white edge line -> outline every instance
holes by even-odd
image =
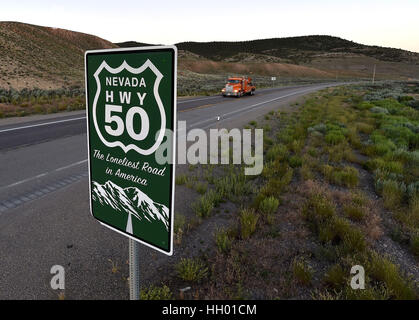
[[[64,120],[61,120],[50,122],[43,123],[31,125],[21,127],[17,127],[8,129],[0,130],[0,133],[12,131],[29,128],[43,126],[59,123],[74,121],[85,119],[85,117],[79,117],[77,118],[68,119]]]

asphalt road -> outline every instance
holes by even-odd
[[[58,292],[50,288],[50,268],[54,265],[63,265],[66,271],[66,283],[65,298],[70,299],[128,299],[128,290],[126,278],[128,274],[127,257],[127,238],[103,227],[90,216],[88,198],[87,156],[85,114],[80,113],[37,119],[23,122],[0,124],[0,299],[58,299]],[[268,112],[283,107],[302,95],[327,87],[327,84],[318,84],[261,90],[255,96],[236,99],[217,96],[178,100],[178,120],[186,120],[188,128],[239,127]],[[167,257],[143,247],[141,267],[145,283],[158,276],[162,265],[169,263],[184,253],[175,250],[174,257]],[[189,195],[176,192],[176,210],[185,208],[191,200]]]
[[[17,124],[12,124],[0,125],[0,151],[34,144],[42,142],[75,135],[79,134],[86,133],[86,121],[85,114],[76,113],[75,115],[70,115],[60,116],[46,120],[40,119]],[[177,105],[178,112],[182,113],[188,111],[210,107],[216,104],[238,100],[241,102],[254,101],[255,97],[245,96],[239,99],[232,97],[223,97],[220,95],[213,96],[199,97],[187,99],[182,99],[178,100]],[[256,99],[266,96],[279,90],[270,88],[268,89],[262,89],[257,91]],[[294,86],[284,88],[284,91],[295,89],[302,89],[308,86]]]

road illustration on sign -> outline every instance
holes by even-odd
[[[166,152],[174,157],[174,137],[167,137],[166,132],[175,132],[176,102],[176,48],[172,46],[142,48],[95,50],[86,53],[86,75],[90,185],[90,202],[92,215],[104,225],[129,237],[171,256],[173,251],[174,161],[158,163],[155,156],[155,152]]]

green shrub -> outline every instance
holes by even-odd
[[[368,199],[367,198],[365,194],[358,190],[356,190],[351,192],[351,200],[353,204],[358,206],[362,206],[366,204]]]
[[[274,145],[267,151],[266,156],[266,160],[269,161],[277,160],[280,161],[285,160],[288,156],[288,150],[286,146],[282,144],[277,144],[275,145]]]
[[[143,300],[169,300],[173,299],[173,295],[169,288],[165,285],[161,287],[159,287],[151,285],[150,287],[144,288],[140,290],[140,299]]]
[[[175,184],[178,185],[183,185],[188,181],[188,177],[186,175],[182,174],[183,175],[177,175],[175,178]]]
[[[302,165],[302,161],[301,157],[297,156],[291,156],[289,159],[289,163],[290,167],[294,168],[301,167]]]
[[[369,110],[373,113],[380,114],[387,114],[390,112],[386,109],[381,107],[376,106],[372,108]]]
[[[183,235],[186,230],[186,218],[184,215],[177,213],[176,212],[174,219],[174,234],[175,242],[178,244],[180,244],[182,240]]]
[[[44,113],[45,110],[44,109],[40,104],[37,104],[33,106],[34,113],[39,114]]]
[[[350,204],[345,206],[344,207],[344,211],[347,216],[352,220],[357,221],[362,221],[365,216],[364,210],[361,206],[354,204]]]
[[[366,134],[370,134],[374,131],[375,127],[374,126],[367,123],[362,122],[358,122],[357,125],[357,130],[362,133]]]
[[[324,278],[324,282],[330,287],[337,290],[343,287],[346,283],[348,275],[342,267],[341,265],[337,264],[335,264],[328,270]]]
[[[410,201],[415,198],[417,198],[419,201],[419,181],[418,181],[410,183],[407,187],[407,195]]]
[[[404,103],[414,100],[414,97],[406,95],[402,96],[400,96],[399,95],[398,100],[400,103]]]
[[[368,110],[374,107],[374,104],[373,104],[369,102],[363,101],[365,102],[362,102],[355,106],[356,109],[361,110]]]
[[[419,100],[413,100],[409,102],[408,105],[413,108],[417,110],[419,110]]]
[[[310,147],[307,149],[307,153],[312,157],[317,157],[318,155],[318,150],[312,147]]]
[[[208,273],[208,269],[202,261],[198,259],[182,258],[176,266],[177,273],[180,278],[186,281],[190,281],[197,282],[207,277]]]
[[[227,253],[229,252],[231,248],[232,242],[229,236],[229,232],[225,230],[222,229],[217,232],[215,236],[216,242],[217,247],[219,251],[223,253]]]
[[[404,195],[406,191],[406,188],[404,184],[393,180],[385,180],[382,184],[382,189],[381,194],[383,198],[384,204],[387,208],[392,208],[392,209],[400,206],[403,201]]]
[[[304,260],[300,259],[301,260],[294,259],[293,263],[292,264],[292,271],[294,276],[298,281],[304,285],[310,285],[313,276],[313,272],[312,270]]]
[[[366,269],[366,273],[373,279],[383,282],[390,292],[392,296],[396,299],[406,300],[411,299],[418,299],[411,284],[404,280],[400,273],[399,268],[394,264],[386,258],[382,257],[375,253],[372,253],[367,265]]]
[[[415,130],[416,129],[412,124],[408,123],[389,123],[382,126],[380,130],[384,131],[385,136],[393,141],[400,147],[407,147],[414,142],[415,138],[415,133],[411,129]]]
[[[181,230],[185,229],[186,221],[186,217],[182,214],[177,213],[173,216],[175,216],[174,223],[174,232],[176,233],[180,230]]]
[[[325,137],[325,141],[329,144],[334,145],[338,144],[344,141],[345,139],[345,137],[341,131],[332,131],[328,133],[327,133]]]
[[[279,200],[274,197],[271,196],[271,197],[266,198],[260,202],[259,206],[259,210],[265,215],[270,215],[276,212],[278,208],[279,204]]]
[[[192,207],[195,213],[198,217],[204,218],[210,216],[210,215],[212,211],[215,206],[215,198],[213,194],[215,192],[211,189],[208,193],[202,196],[192,204]]]
[[[207,183],[204,183],[200,182],[195,185],[196,192],[197,191],[200,195],[205,194],[208,188],[208,187]]]
[[[261,191],[265,196],[274,196],[278,197],[285,188],[291,182],[293,175],[293,170],[287,163],[283,163],[276,161],[277,162],[272,162],[265,164],[262,172],[262,176],[268,180],[266,184]]]
[[[264,125],[262,129],[263,129],[265,133],[268,132],[270,132],[272,130],[270,125],[266,124],[267,125]]]
[[[384,155],[396,149],[396,145],[390,140],[386,138],[383,136],[377,134],[370,136],[373,143],[373,144],[369,146],[367,151],[369,155],[380,155],[378,156]]]
[[[382,169],[392,173],[401,174],[403,173],[403,170],[404,168],[402,163],[398,161],[387,161],[382,168]]]
[[[360,290],[355,290],[353,289],[349,286],[345,286],[343,292],[342,290],[342,295],[341,299],[352,300],[389,300],[391,297],[391,295],[386,287],[382,285],[378,285],[380,286],[372,287],[368,287],[364,289]]]
[[[273,145],[274,141],[269,137],[267,136],[265,136],[263,137],[264,149],[266,148],[264,147],[268,148],[268,147]]]
[[[416,234],[412,236],[410,242],[410,246],[411,250],[415,255],[419,257],[419,234]]]
[[[330,218],[334,216],[335,212],[335,207],[333,203],[329,199],[323,195],[319,194],[315,194],[310,196],[303,209],[303,213],[304,217],[309,223],[313,227],[318,230],[321,225],[327,222]]]
[[[233,201],[237,198],[251,193],[251,184],[247,181],[246,177],[242,171],[238,173],[234,171],[228,173],[228,175],[218,179],[214,179],[214,183],[216,192],[220,198],[225,198],[229,199]]]
[[[352,227],[348,229],[346,233],[341,235],[342,237],[343,235],[343,251],[346,253],[354,253],[354,254],[362,252],[366,249],[367,246],[364,235],[363,235],[362,231],[354,227]]]
[[[325,165],[321,168],[326,179],[330,182],[335,184],[344,186],[349,187],[354,187],[358,185],[359,179],[359,171],[355,168],[350,166],[346,166],[342,168],[334,167],[329,165]]]
[[[343,170],[343,175],[342,180],[343,178],[343,184],[348,187],[354,187],[358,185],[359,179],[359,173],[357,169],[353,167],[347,166],[345,166]]]
[[[304,145],[304,140],[297,140],[295,139],[288,145],[290,150],[295,153],[299,153],[303,147]]]
[[[240,213],[240,225],[241,237],[242,239],[246,239],[248,238],[255,232],[257,224],[258,218],[259,218],[257,214],[255,213],[253,209],[243,209]]]
[[[332,243],[335,245],[341,244],[343,240],[344,235],[349,231],[351,227],[348,221],[342,218],[334,216],[325,221],[320,221],[318,228],[318,234],[319,240],[323,243]]]
[[[318,124],[308,128],[307,131],[308,133],[312,133],[312,132],[316,131],[322,134],[325,134],[327,129],[325,124],[321,123]]]
[[[303,180],[313,180],[314,178],[314,174],[311,169],[309,165],[305,163],[304,162],[300,170],[301,178],[302,176]]]
[[[377,158],[368,160],[365,164],[368,170],[373,171],[377,169],[381,169],[380,170],[385,172],[398,174],[402,174],[404,170],[403,164],[399,161],[391,161],[387,160],[387,161],[381,158]]]

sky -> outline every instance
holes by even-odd
[[[349,0],[317,0],[313,1],[303,0],[229,0],[193,1],[175,0],[171,1],[163,0],[146,1],[140,0],[111,0],[91,1],[83,0],[61,1],[39,0],[35,1],[21,0],[17,1],[7,0],[0,0],[0,21],[16,21],[45,26],[61,28],[92,34],[113,42],[134,41],[155,44],[172,44],[184,41],[234,41],[309,35],[331,35],[364,44],[398,48],[419,52],[419,0]]]

